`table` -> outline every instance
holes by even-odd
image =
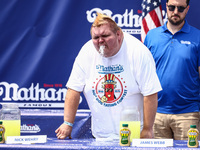
[[[88,150],[94,150],[98,149],[103,150],[109,150],[113,149],[118,150],[124,149],[129,150],[171,150],[192,150],[188,148],[187,147],[187,141],[174,141],[174,146],[172,147],[168,147],[164,148],[160,147],[152,147],[154,148],[146,147],[142,148],[142,147],[120,147],[118,141],[106,142],[108,141],[97,141],[93,138],[85,139],[73,139],[59,140],[55,138],[47,138],[47,142],[45,143],[39,144],[28,144],[24,145],[20,144],[0,144],[0,149],[5,150],[64,150],[68,149],[75,150],[79,150],[83,149]],[[197,148],[192,148],[195,150],[197,150]]]
[[[21,128],[21,135],[47,135],[47,142],[42,144],[25,144],[27,145],[19,144],[0,144],[0,150],[55,150],[77,149],[78,150],[83,149],[87,150],[92,149],[100,149],[104,150],[111,149],[117,149],[122,150],[120,149],[147,150],[155,149],[160,150],[164,150],[168,149],[173,150],[183,150],[187,149],[187,141],[174,141],[174,146],[165,148],[156,147],[152,148],[130,147],[123,147],[119,146],[119,142],[115,140],[111,142],[101,141],[97,141],[92,137],[91,130],[91,115],[90,111],[84,110],[78,110],[75,121],[72,133],[72,138],[74,139],[68,140],[60,140],[56,139],[55,133],[55,129],[63,122],[63,110],[22,110],[21,123],[22,121]],[[197,147],[192,149],[197,150]]]

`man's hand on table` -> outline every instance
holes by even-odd
[[[56,135],[58,139],[66,139],[64,138],[69,137],[69,139],[73,138],[71,137],[72,127],[67,125],[63,123],[64,124],[60,125],[60,127],[54,132],[57,133]]]
[[[151,129],[147,130],[143,129],[141,133],[140,138],[150,138],[150,139],[154,138],[153,130]]]

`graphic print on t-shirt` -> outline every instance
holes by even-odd
[[[123,79],[120,74],[116,75],[113,73],[110,73],[106,74],[99,74],[99,77],[95,79],[97,80],[93,82],[93,94],[96,98],[96,99],[100,104],[105,106],[108,107],[116,106],[118,104],[123,100],[127,93],[127,88],[125,84],[126,84],[124,80]],[[107,72],[105,71],[105,69],[103,73]],[[118,72],[119,74],[119,69]]]

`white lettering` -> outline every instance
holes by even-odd
[[[30,126],[25,125],[27,124],[23,124],[21,127],[21,133],[36,133],[40,132],[41,129],[40,128],[37,124]]]
[[[117,23],[119,27],[133,27],[133,26],[137,28],[140,27],[142,19],[142,16],[140,16],[137,14],[134,15],[133,13],[133,9],[132,8],[130,12],[128,12],[128,9],[126,9],[124,14],[123,15],[119,14],[116,14],[112,16],[112,14],[113,14],[111,10],[105,9],[106,10],[102,10],[99,8],[93,8],[92,10],[88,10],[86,13],[87,15],[87,19],[90,23],[94,22],[94,21],[96,17],[96,12],[102,13],[107,15],[111,17],[112,17],[113,20]]]
[[[112,14],[114,13],[110,10],[106,9],[103,10],[99,8],[94,8],[90,10],[88,10],[86,11],[87,19],[89,23],[93,23],[95,20],[97,14],[95,13],[97,12],[105,14],[110,17],[117,23],[119,27],[123,28],[123,27],[128,28],[130,29],[122,29],[124,33],[125,32],[126,32],[130,34],[140,34],[141,32],[142,18],[142,14],[134,14],[134,10],[132,8],[130,11],[127,9],[126,8],[124,14]],[[162,9],[163,19],[164,22],[167,21],[167,15],[165,11],[163,10]]]
[[[67,89],[65,88],[59,88],[58,90],[55,88],[50,88],[46,89],[42,88],[39,87],[39,83],[38,82],[34,88],[34,86],[33,82],[29,88],[22,87],[24,88],[19,88],[19,87],[16,83],[12,83],[10,84],[6,82],[0,82],[0,96],[2,96],[2,101],[40,101],[64,101]]]

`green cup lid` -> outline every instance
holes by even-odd
[[[196,128],[196,125],[190,125],[190,128]]]
[[[128,124],[122,124],[122,127],[128,127]]]

